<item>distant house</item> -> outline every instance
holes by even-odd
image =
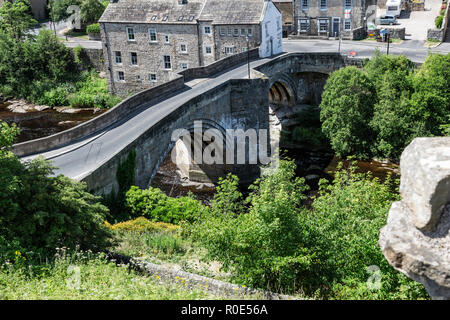
[[[283,37],[285,38],[293,31],[294,23],[294,10],[293,6],[294,4],[294,0],[273,0],[274,4],[281,13],[282,15],[283,33]]]
[[[366,32],[366,24],[368,12],[368,7],[376,5],[376,0],[294,0],[294,13],[295,33],[297,37],[336,37],[340,35],[344,38],[349,39],[358,39],[364,37]]]
[[[207,65],[225,57],[259,47],[261,58],[282,52],[282,27],[281,14],[271,1],[258,0],[112,0],[99,21],[106,67],[109,72],[110,90],[120,94],[139,91],[171,80],[176,73],[188,68]]]

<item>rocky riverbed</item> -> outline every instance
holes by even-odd
[[[0,120],[7,122],[9,124],[16,123],[20,130],[20,134],[18,138],[18,142],[22,142],[40,138],[47,136],[69,129],[89,120],[105,112],[106,110],[90,108],[82,109],[77,109],[69,107],[53,107],[42,105],[35,105],[23,100],[10,100],[4,101],[0,99]]]

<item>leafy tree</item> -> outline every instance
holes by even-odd
[[[411,97],[410,104],[410,112],[415,122],[414,136],[434,136],[441,135],[440,126],[447,123],[450,112],[450,83],[448,79],[450,79],[450,54],[445,55],[435,54],[431,54],[415,75],[413,79],[413,85],[414,91]]]
[[[68,7],[72,5],[76,5],[80,6],[82,2],[81,0],[50,0],[49,3],[49,13],[51,18],[53,22],[58,22],[64,20],[65,20],[70,17],[72,13],[68,13],[67,11]]]
[[[378,136],[372,147],[373,154],[385,158],[398,159],[406,145],[410,143],[412,139],[412,129],[414,125],[410,116],[409,101],[412,91],[412,81],[413,63],[406,56],[382,55],[378,52],[374,56],[364,67],[377,92],[377,101],[374,106],[374,113],[371,125]]]
[[[18,158],[8,151],[18,130],[1,122],[0,169],[0,234],[11,241],[18,241],[22,247],[46,254],[53,252],[57,247],[64,246],[72,248],[78,246],[82,249],[92,249],[99,250],[108,246],[110,242],[110,233],[104,224],[105,216],[108,212],[107,208],[100,204],[100,198],[88,193],[86,185],[69,179],[61,175],[56,177],[52,176],[54,168],[42,158],[22,163]]]
[[[81,21],[86,24],[89,24],[98,22],[106,7],[98,0],[84,0],[81,5]]]
[[[0,7],[0,32],[4,32],[12,37],[17,39],[21,39],[28,29],[29,29],[37,24],[37,21],[33,19],[31,12],[31,6],[29,0],[17,0],[12,2],[8,1],[3,1],[3,3]]]
[[[332,73],[325,86],[320,107],[321,111],[320,117],[322,124],[322,130],[329,139],[332,147],[339,156],[356,155],[360,158],[367,158],[371,156],[370,148],[374,138],[374,133],[370,125],[370,121],[373,116],[374,104],[376,100],[376,92],[374,87],[367,75],[361,70],[355,67],[347,67]]]

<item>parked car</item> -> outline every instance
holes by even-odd
[[[397,24],[397,20],[396,20],[395,16],[383,15],[384,16],[380,16],[377,20],[377,24],[382,25],[393,25]]]

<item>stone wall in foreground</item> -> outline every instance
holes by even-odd
[[[414,280],[423,284],[432,298],[450,300],[450,136],[440,138],[417,138],[406,148],[401,157],[401,181],[400,190],[402,201],[394,203],[390,210],[387,225],[381,230],[379,244],[386,258],[392,266]]]

